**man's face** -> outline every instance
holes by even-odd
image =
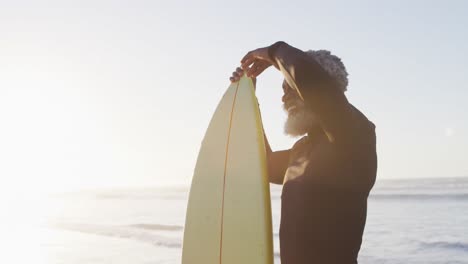
[[[304,102],[300,97],[298,93],[295,89],[291,88],[285,80],[283,83],[283,88],[284,94],[282,98],[284,111],[285,110],[288,116],[285,125],[284,130],[286,134],[293,136],[301,136],[307,133],[309,130],[318,125],[317,119],[316,119],[314,114],[307,109],[306,108]]]
[[[282,98],[284,111],[285,110],[288,114],[288,115],[292,115],[296,113],[301,110],[304,106],[304,104],[296,90],[290,87],[286,81],[283,81],[282,88],[283,86],[283,91],[284,93]]]

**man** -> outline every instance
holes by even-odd
[[[267,151],[270,182],[283,185],[280,236],[281,264],[299,264],[303,263],[320,264],[346,264],[356,263],[366,219],[367,201],[368,195],[375,181],[377,166],[375,127],[365,116],[349,103],[344,93],[348,83],[346,69],[339,58],[324,50],[303,52],[283,42],[278,42],[270,46],[254,50],[248,53],[241,61],[242,66],[235,71],[230,79],[234,83],[245,73],[250,77],[255,78],[269,67],[273,66],[282,72],[285,78],[283,83],[284,95],[282,99],[288,116],[285,127],[285,132],[294,136],[307,135],[303,137],[289,150],[272,152],[267,141]]]

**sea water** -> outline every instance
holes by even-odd
[[[184,221],[189,189],[188,185],[162,188],[103,190],[83,191],[50,195],[35,199],[23,199],[13,210],[2,231],[1,248],[6,249],[0,256],[0,263],[65,263],[69,264],[100,263],[164,264],[180,263]],[[468,178],[452,178],[446,179],[382,180],[377,182],[369,199],[367,223],[359,258],[359,263],[445,263],[468,263]],[[271,192],[275,256],[275,263],[280,263],[279,236],[281,186],[272,185]]]

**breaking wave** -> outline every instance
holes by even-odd
[[[441,249],[445,249],[461,251],[466,252],[468,253],[468,243],[458,242],[457,242],[438,241],[434,242],[420,242],[422,248],[427,249],[434,249],[436,248]]]
[[[53,225],[53,227],[64,230],[72,231],[95,235],[128,239],[149,244],[160,247],[173,248],[182,248],[182,236],[181,232],[174,232],[177,236],[171,237],[161,235],[151,231],[182,231],[184,227],[173,225],[147,224],[138,224],[118,226],[96,225],[77,223],[58,223]],[[280,253],[275,250],[274,257],[276,258],[280,258]]]
[[[148,224],[142,224],[122,226],[113,226],[89,224],[63,223],[54,224],[53,227],[65,230],[73,231],[97,235],[111,237],[131,239],[137,241],[151,244],[157,246],[171,248],[181,248],[181,240],[180,236],[174,237],[165,236],[158,234],[155,232],[148,232],[147,230],[167,230],[171,231],[180,230],[183,228],[176,226],[171,226]]]

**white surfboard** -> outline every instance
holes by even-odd
[[[253,84],[251,79],[244,76],[239,82],[232,83],[221,100],[212,118],[202,143],[192,181],[187,210],[183,243],[182,264],[262,264],[273,264],[273,249],[270,196],[266,162],[264,140],[261,121]]]

